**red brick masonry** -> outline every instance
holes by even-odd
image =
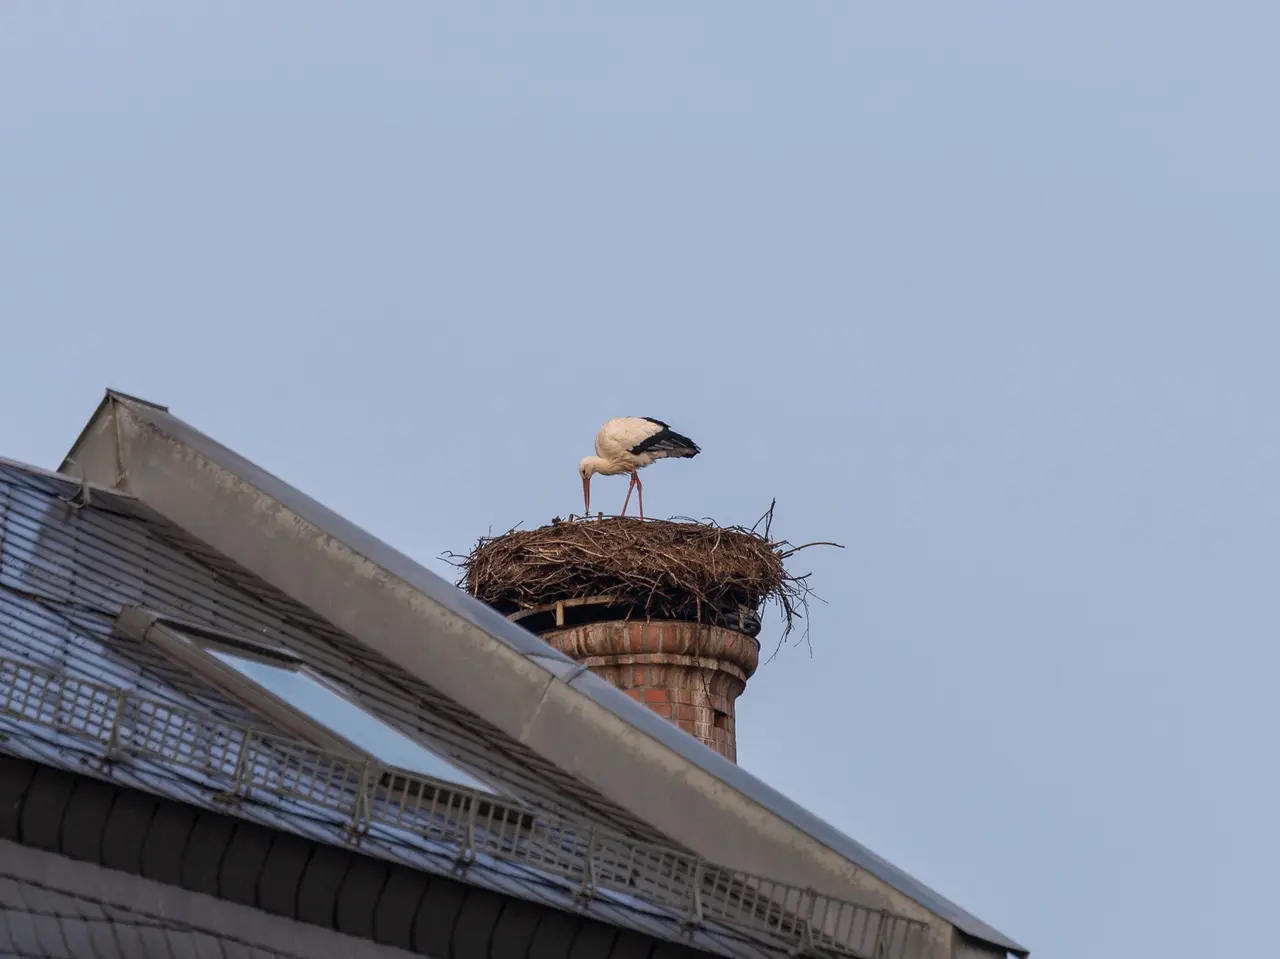
[[[620,622],[614,621],[550,630],[541,634],[544,640],[660,715],[667,718],[736,763],[735,702],[758,665],[760,643],[742,633],[717,627],[685,622]]]

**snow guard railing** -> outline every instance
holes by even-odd
[[[832,954],[860,959],[918,959],[928,944],[925,923],[714,864],[687,852],[640,841],[448,782],[319,749],[306,744],[21,661],[0,656],[0,713],[97,746],[107,763],[133,756],[185,769],[212,782],[221,801],[234,803],[259,794],[293,799],[334,813],[355,843],[370,831],[392,844],[416,837],[452,848],[460,869],[485,856],[521,864],[566,881],[585,900],[600,890],[619,892],[670,913],[688,927],[707,919],[740,930],[798,956]]]

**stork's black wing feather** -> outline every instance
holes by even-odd
[[[667,424],[651,417],[641,417],[647,421],[661,427],[659,431],[632,447],[630,451],[633,455],[648,453],[673,457],[691,458],[700,452],[698,445],[688,437],[671,430]]]

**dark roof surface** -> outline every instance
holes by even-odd
[[[166,411],[149,404],[130,408],[139,418],[156,426],[282,503],[286,507],[506,645],[563,677],[573,676],[570,685],[691,762],[917,902],[971,936],[1023,955],[1027,949],[829,824],[594,675],[577,669],[577,664],[528,631],[457,588],[449,582],[270,473]]]

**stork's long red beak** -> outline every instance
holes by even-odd
[[[584,476],[583,479],[584,503],[584,515],[589,516],[590,504],[590,476]]]

